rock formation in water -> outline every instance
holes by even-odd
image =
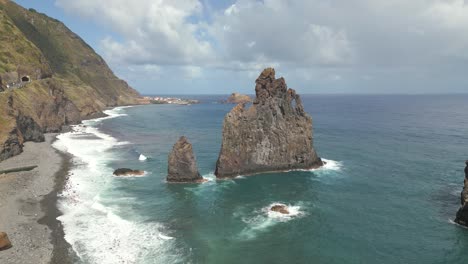
[[[252,102],[252,99],[247,95],[236,93],[232,93],[224,103],[233,104],[245,103],[249,103]]]
[[[288,89],[284,78],[275,79],[275,69],[269,68],[263,71],[257,79],[255,88],[256,96],[252,106],[246,110],[245,104],[240,104],[234,107],[225,117],[223,127],[222,146],[216,166],[215,175],[220,178],[254,174],[263,172],[282,171],[296,169],[310,169],[319,167],[324,164],[314,151],[312,131],[312,119],[304,110],[300,97],[293,89]]]
[[[200,182],[204,180],[199,173],[197,168],[196,159],[194,155],[192,146],[186,137],[182,136],[178,140],[173,147],[172,151],[168,157],[168,169],[167,182]]]
[[[465,162],[466,166],[464,172],[465,172],[464,185],[463,191],[461,193],[461,206],[457,213],[455,221],[457,223],[466,226],[468,226],[468,160]]]
[[[289,214],[289,211],[287,206],[282,204],[275,204],[277,205],[273,205],[270,209],[272,211],[277,212],[283,214]]]
[[[12,245],[6,233],[2,232],[0,232],[0,251],[8,249],[12,247]]]
[[[144,171],[140,170],[134,170],[127,168],[120,168],[116,170],[115,170],[113,174],[113,175],[118,176],[142,176],[146,173]]]

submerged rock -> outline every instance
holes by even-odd
[[[172,151],[169,155],[168,160],[168,169],[167,182],[199,182],[203,181],[203,177],[199,174],[196,162],[196,160],[191,143],[187,139],[186,137],[182,136],[178,140],[173,147]]]
[[[277,205],[273,205],[270,209],[272,211],[277,212],[283,214],[289,214],[289,211],[287,206],[286,205],[278,204]]]
[[[12,245],[6,233],[4,232],[0,232],[0,251],[8,249],[12,247]]]
[[[465,172],[464,187],[462,192],[461,193],[461,206],[457,213],[455,221],[457,223],[466,226],[468,226],[468,160],[465,162],[466,166],[464,172]]]
[[[141,170],[134,170],[127,168],[120,168],[116,170],[115,170],[113,174],[113,175],[118,176],[143,176],[145,172]]]
[[[312,132],[312,119],[304,110],[300,97],[293,89],[288,89],[284,78],[275,79],[275,69],[269,68],[263,71],[257,79],[255,88],[256,96],[252,106],[246,110],[245,104],[236,105],[224,118],[222,144],[215,172],[216,176],[220,178],[274,171],[282,171],[294,169],[308,169],[320,167],[323,163],[314,150]]]

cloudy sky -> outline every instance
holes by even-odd
[[[43,0],[17,0],[20,5],[34,8],[62,21],[92,46],[109,64],[116,74],[144,94],[168,94],[229,93],[233,91],[253,93],[255,79],[264,67],[274,67],[278,75],[284,76],[289,86],[303,93],[411,93],[468,93],[468,1],[460,0],[234,0]]]

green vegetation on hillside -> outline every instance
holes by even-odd
[[[18,115],[31,117],[44,132],[59,131],[62,125],[77,123],[83,118],[88,118],[100,113],[105,107],[121,105],[135,104],[139,95],[135,90],[128,86],[126,82],[117,78],[109,68],[106,63],[90,46],[58,20],[51,18],[32,9],[27,10],[13,2],[8,0],[0,0],[0,152],[0,159],[7,157],[12,144],[21,144],[23,140],[21,133],[15,130]],[[23,76],[29,76],[32,82],[18,84]],[[14,102],[11,107],[7,102]]]

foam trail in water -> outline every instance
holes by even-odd
[[[83,125],[74,126],[72,132],[60,134],[54,144],[57,149],[73,154],[73,166],[69,173],[69,178],[57,204],[63,213],[58,219],[62,222],[66,239],[84,263],[112,264],[117,263],[141,263],[148,260],[165,263],[173,262],[174,254],[168,254],[173,242],[157,239],[158,230],[164,228],[160,223],[138,220],[137,216],[132,215],[132,219],[126,219],[117,213],[128,209],[120,202],[120,197],[127,202],[131,201],[132,197],[123,197],[121,193],[112,194],[112,185],[118,178],[112,177],[113,171],[107,164],[116,159],[110,150],[115,146],[122,144],[115,138],[100,131],[92,125],[105,119],[113,118],[125,115],[122,111],[123,107],[105,111],[109,116],[99,119],[85,121]],[[101,198],[101,194],[106,192],[108,199]]]

